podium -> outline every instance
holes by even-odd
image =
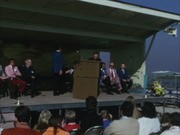
[[[73,97],[79,99],[85,99],[89,96],[93,96],[97,97],[98,86],[98,82],[100,69],[100,62],[94,61],[84,60],[79,64],[74,67],[74,76],[73,93]]]

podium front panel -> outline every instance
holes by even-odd
[[[79,99],[85,99],[89,96],[93,96],[97,97],[98,83],[98,78],[81,77],[75,77],[74,80],[73,93],[73,97]]]

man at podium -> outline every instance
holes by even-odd
[[[99,57],[98,52],[94,52],[92,57],[89,58],[89,60],[97,61],[101,62],[101,59]]]

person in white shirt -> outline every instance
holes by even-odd
[[[3,128],[0,128],[0,135],[1,135]]]
[[[165,131],[160,134],[163,135],[180,135],[180,113],[176,112],[175,112],[171,114],[170,118],[171,120],[170,121],[171,125],[170,129]]]
[[[157,115],[156,112],[156,110],[154,104],[150,102],[145,102],[142,109],[142,117],[138,119],[138,121],[140,125],[139,131],[139,135],[148,135],[152,133],[156,133],[160,131],[160,122],[156,115]]]
[[[138,135],[139,133],[139,124],[137,120],[132,118],[134,107],[134,106],[131,102],[125,101],[121,106],[121,114],[122,116],[120,120],[114,120],[105,130],[103,134],[104,135]]]

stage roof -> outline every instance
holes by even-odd
[[[78,47],[84,47],[88,46],[92,48],[97,47],[109,47],[123,45],[130,45],[134,44],[143,43],[145,39],[149,36],[154,34],[175,22],[180,21],[180,17],[179,15],[158,11],[124,3],[117,2],[113,1],[103,0],[0,0],[0,40],[14,40],[31,41],[53,43],[60,43],[70,45],[75,45]]]

